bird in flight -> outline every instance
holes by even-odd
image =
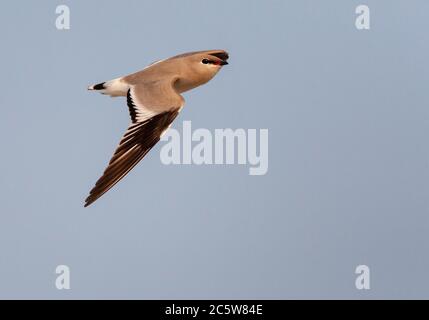
[[[131,122],[120,142],[103,174],[98,180],[85,201],[85,207],[89,206],[117,183],[143,158],[160,139],[162,135],[170,126],[184,105],[184,99],[180,94],[206,83],[215,76],[222,66],[227,65],[229,56],[225,50],[208,50],[182,54],[153,63],[141,71],[122,77],[90,86],[87,88],[113,97],[126,96]]]

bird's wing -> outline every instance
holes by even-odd
[[[131,124],[121,140],[102,176],[98,180],[85,201],[85,207],[91,204],[105,193],[127,174],[149,151],[160,139],[161,135],[171,124],[178,114],[184,103],[183,98],[177,93],[173,87],[173,79],[168,80],[156,81],[148,83],[140,83],[131,87],[127,94],[127,102],[131,118]]]

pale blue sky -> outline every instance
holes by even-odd
[[[428,64],[429,48],[427,41],[429,1],[365,1],[371,10],[371,31],[359,31],[354,27],[355,9],[362,1],[279,1],[79,1],[7,1],[0,12],[0,32],[2,37],[0,142],[3,147],[0,178],[0,298],[277,298],[428,298],[429,118]],[[159,159],[160,143],[124,180],[91,207],[83,209],[83,200],[103,170],[128,123],[128,112],[123,99],[113,99],[86,91],[86,86],[137,71],[155,60],[183,52],[219,48],[230,51],[230,63],[212,82],[185,95],[187,103],[174,126],[180,128],[183,120],[191,120],[194,128],[269,128],[269,170],[266,176],[249,176],[245,166],[164,166]],[[59,32],[55,27],[55,7],[60,4],[70,5],[72,29]],[[371,291],[356,291],[354,269],[361,263],[371,268]],[[54,287],[56,265],[67,264],[71,270],[71,291],[59,291]]]

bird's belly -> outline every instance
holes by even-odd
[[[174,84],[174,86],[177,92],[182,93],[188,91],[197,87],[207,82],[208,81],[201,81],[197,82],[193,81],[189,81],[182,79],[178,79]]]

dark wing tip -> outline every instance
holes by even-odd
[[[153,117],[145,121],[130,127],[128,133],[125,134],[103,174],[98,180],[86,199],[84,207],[89,206],[109,190],[127,174],[150,150],[160,139],[162,133],[173,121],[178,114],[178,109],[164,112]]]
[[[91,191],[89,195],[85,200],[84,206],[85,208],[92,204],[97,198],[94,198],[92,190]]]

